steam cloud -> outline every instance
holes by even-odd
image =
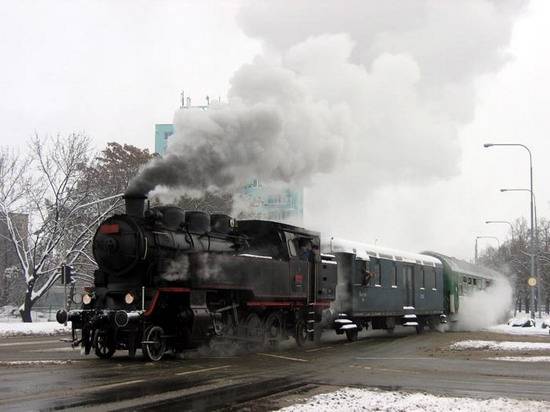
[[[510,283],[504,278],[497,280],[490,288],[482,290],[476,290],[470,295],[461,297],[459,312],[457,318],[456,330],[472,331],[476,331],[502,323],[506,320],[512,307],[513,293]]]
[[[310,199],[328,206],[326,186],[331,188],[331,198],[340,199],[337,205],[348,204],[350,196],[356,196],[356,187],[403,183],[417,183],[448,178],[459,172],[460,148],[457,141],[458,131],[473,118],[475,103],[474,79],[497,70],[508,60],[505,51],[514,21],[524,2],[518,0],[498,1],[485,0],[461,2],[441,1],[351,1],[344,3],[330,0],[318,1],[273,2],[251,1],[240,10],[239,21],[245,33],[264,42],[264,52],[251,63],[243,65],[231,79],[227,104],[213,105],[208,111],[180,110],[175,115],[175,135],[169,140],[166,157],[151,161],[130,184],[129,193],[146,193],[161,185],[191,191],[211,189],[233,190],[254,177],[269,182],[311,186]]]

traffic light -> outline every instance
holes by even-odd
[[[73,272],[74,268],[72,266],[66,265],[62,265],[61,268],[61,283],[65,285],[73,282]]]

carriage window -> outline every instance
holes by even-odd
[[[425,270],[424,268],[420,268],[421,284],[421,288],[425,289],[426,285]]]
[[[380,285],[382,284],[381,269],[381,265],[379,259],[372,259],[374,262],[373,268],[374,274],[374,282],[376,285]]]
[[[397,264],[394,264],[394,272],[392,285],[395,286],[399,285],[398,284],[398,269]]]
[[[433,277],[433,289],[437,289],[437,273],[435,268],[432,269]]]
[[[472,284],[472,278],[468,278],[468,284]]]
[[[477,279],[474,278],[473,281],[473,285],[477,285]]]

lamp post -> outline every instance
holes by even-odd
[[[531,196],[530,214],[531,216],[531,237],[530,241],[531,257],[531,277],[535,277],[535,260],[534,231],[534,207],[533,196]],[[532,158],[532,154],[529,148],[523,144],[517,143],[485,143],[483,147],[488,148],[495,146],[513,146],[520,147],[528,151],[529,156],[530,176],[530,190],[533,195],[533,175]],[[532,303],[531,318],[535,318],[534,306],[535,296],[535,292],[534,287],[531,287],[531,297]],[[537,281],[538,284],[538,278]]]
[[[536,202],[536,198],[534,193],[531,189],[519,188],[504,188],[499,190],[502,192],[515,192],[513,191],[529,192],[531,197],[531,202],[533,207],[534,213],[534,228],[535,250],[530,252],[534,255],[535,263],[535,274],[537,290],[537,302],[538,306],[539,318],[541,317],[541,292],[540,275],[538,262],[540,257],[538,253],[539,249],[538,227],[538,223]],[[534,291],[534,287],[531,287],[532,295]],[[531,240],[533,237],[533,228],[532,230]]]
[[[500,248],[500,242],[498,238],[494,236],[476,236],[475,243],[475,258],[474,263],[478,264],[478,239],[493,239],[497,241],[498,248]]]

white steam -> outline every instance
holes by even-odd
[[[502,278],[489,287],[483,290],[476,290],[470,295],[460,297],[460,304],[459,311],[456,318],[457,322],[453,329],[465,331],[476,331],[505,322],[512,306],[513,298],[513,291],[511,285],[506,279]]]
[[[268,183],[285,183],[309,186],[307,207],[313,223],[321,230],[334,229],[319,224],[331,220],[337,210],[351,217],[363,208],[367,190],[390,184],[419,184],[456,175],[459,171],[460,149],[457,139],[459,130],[472,119],[475,106],[474,80],[481,75],[498,70],[506,61],[505,48],[508,44],[514,19],[524,2],[479,0],[462,2],[440,1],[325,1],[303,1],[249,2],[241,9],[239,21],[246,33],[263,41],[264,53],[237,70],[230,82],[227,104],[212,106],[208,111],[180,110],[175,115],[175,135],[170,139],[166,156],[150,163],[130,185],[129,192],[148,192],[160,185],[187,190],[219,189],[232,192],[254,177]]]

